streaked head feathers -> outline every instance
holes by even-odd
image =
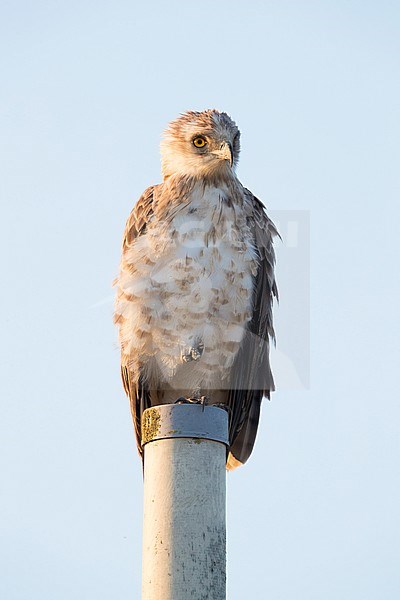
[[[188,111],[170,123],[164,134],[161,144],[162,170],[164,177],[179,175],[195,177],[212,177],[217,174],[223,178],[232,176],[238,161],[240,149],[240,131],[232,119],[226,113],[212,109],[201,112]]]

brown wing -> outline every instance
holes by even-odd
[[[230,409],[230,454],[228,458],[228,468],[233,468],[246,462],[252,451],[258,427],[261,401],[263,396],[270,397],[270,391],[274,390],[274,383],[269,360],[269,351],[270,339],[275,340],[272,315],[273,298],[278,296],[274,272],[275,256],[273,246],[273,237],[279,235],[275,226],[266,214],[263,204],[246,189],[246,194],[251,202],[252,210],[248,220],[254,236],[254,242],[258,255],[259,264],[253,287],[253,313],[233,366],[230,392],[228,401]]]
[[[139,236],[143,234],[146,230],[147,223],[152,217],[154,210],[153,202],[154,198],[154,185],[145,190],[133,209],[127,221],[123,238],[121,264],[121,270],[128,268],[125,264],[125,257],[128,250]],[[141,443],[141,415],[144,409],[150,406],[150,397],[147,388],[143,384],[141,376],[134,375],[125,362],[122,354],[121,363],[121,373],[123,385],[126,393],[129,398],[134,425],[139,454],[142,454]],[[121,323],[123,316],[116,314],[115,321],[117,324]],[[123,293],[119,288],[117,294],[118,295]]]

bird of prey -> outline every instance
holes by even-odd
[[[229,451],[226,468],[233,469],[247,460],[253,448],[258,425],[261,401],[274,387],[269,360],[269,339],[274,339],[272,304],[277,292],[274,271],[273,237],[278,233],[259,199],[241,184],[236,175],[240,146],[239,128],[226,113],[212,109],[201,112],[188,111],[169,124],[161,143],[163,182],[146,189],[129,216],[124,233],[115,309],[115,320],[119,329],[122,377],[125,390],[130,400],[139,453],[141,454],[141,420],[143,411],[152,406],[175,402],[179,399],[189,401],[203,401],[225,407],[229,414]]]

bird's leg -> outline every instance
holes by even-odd
[[[200,399],[196,397],[195,398],[191,397],[185,397],[181,396],[173,403],[176,404],[197,404],[201,403],[201,399]]]
[[[201,395],[201,397],[199,392],[194,391],[192,396],[188,397],[184,397],[182,396],[177,399],[174,403],[177,404],[200,404],[202,407],[204,412],[204,407],[208,404],[209,400],[207,396],[203,395]]]
[[[184,404],[188,403],[188,399],[182,396],[181,396],[173,403],[176,404]]]

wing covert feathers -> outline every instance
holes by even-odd
[[[253,313],[232,369],[232,383],[228,399],[231,414],[230,433],[231,445],[227,468],[234,468],[236,463],[232,459],[232,457],[241,464],[245,463],[251,453],[255,441],[258,425],[261,401],[264,395],[267,399],[275,388],[269,360],[269,343],[271,338],[275,342],[272,315],[273,298],[279,298],[274,274],[275,256],[273,245],[273,236],[280,236],[275,226],[266,214],[263,204],[248,190],[244,190],[250,200],[252,209],[249,218],[254,235],[254,242],[259,260],[258,270],[253,283]]]
[[[123,352],[121,354],[121,375],[124,389],[130,401],[130,405],[134,426],[138,451],[141,456],[142,453],[141,442],[141,416],[144,410],[151,406],[149,393],[143,383],[142,378],[130,370]],[[121,264],[121,270],[128,270],[132,267],[126,263],[125,259],[127,251],[137,238],[145,232],[147,224],[153,213],[154,186],[147,188],[137,202],[130,214],[127,221],[123,237]],[[121,325],[124,318],[123,315],[115,315],[115,323]],[[117,296],[124,294],[120,288],[118,288]]]

